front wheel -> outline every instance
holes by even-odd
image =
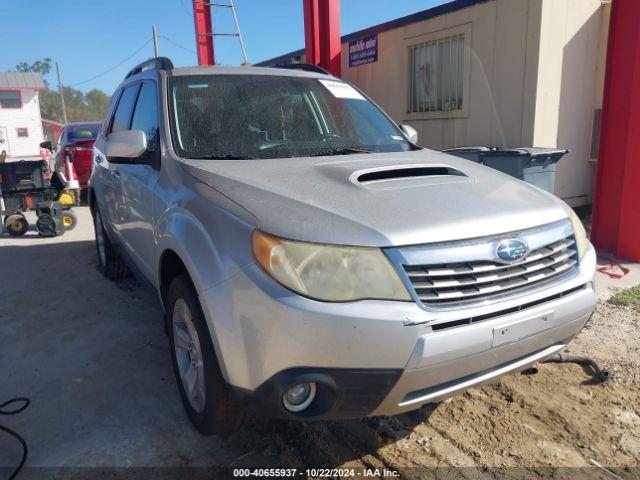
[[[188,416],[197,430],[204,435],[232,433],[242,426],[248,416],[230,397],[229,390],[222,376],[208,329],[194,288],[188,276],[183,274],[176,277],[170,284],[167,296],[166,322],[168,326],[170,347],[174,371],[181,399]]]
[[[100,211],[96,206],[94,213],[94,228],[99,269],[108,278],[114,280],[123,278],[129,275],[129,271],[125,264],[113,247],[105,231]]]

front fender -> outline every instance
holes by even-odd
[[[208,204],[204,210],[205,214],[200,219],[194,214],[198,209],[176,207],[168,209],[160,217],[156,227],[158,256],[156,281],[159,292],[161,283],[161,263],[163,255],[168,251],[173,251],[181,260],[185,266],[201,301],[209,331],[224,378],[229,381],[229,373],[219,332],[227,328],[226,324],[233,318],[233,313],[222,308],[221,313],[225,318],[212,314],[212,310],[204,303],[203,292],[223,283],[237,272],[254,263],[251,247],[251,234],[254,227],[215,205]],[[223,299],[224,305],[231,305],[230,298]]]
[[[168,209],[161,217],[156,226],[158,261],[158,266],[156,278],[157,286],[160,286],[161,263],[162,255],[170,249],[177,254],[184,264],[198,293],[208,289],[230,278],[234,273],[252,263],[251,238],[252,226],[243,222],[232,215],[214,206],[209,206],[208,215],[203,219],[199,219],[189,210],[178,207]]]

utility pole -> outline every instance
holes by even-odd
[[[155,25],[153,25],[152,28],[153,41],[154,51],[154,58],[156,58],[159,56],[158,51],[158,42],[157,29]]]
[[[64,123],[66,124],[68,123],[67,119],[66,108],[64,99],[64,95],[63,86],[61,80],[60,71],[59,66],[57,60],[56,62],[56,68],[58,84],[62,110]]]

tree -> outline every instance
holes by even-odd
[[[110,97],[102,91],[97,89],[93,89],[85,94],[85,102],[87,106],[88,110],[93,116],[93,118],[97,118],[102,119],[106,114],[110,101]]]
[[[64,87],[64,94],[67,117],[69,122],[81,121],[102,120],[106,113],[111,98],[99,89],[94,89],[86,93],[71,87]],[[59,94],[60,93],[49,89],[49,84],[45,77],[52,71],[52,61],[49,57],[30,63],[23,61],[16,65],[17,72],[36,72],[42,75],[47,89],[39,94],[41,117],[61,123],[64,122]]]
[[[19,62],[16,66],[16,71],[21,72],[36,72],[41,73],[46,86],[48,83],[45,77],[50,73],[52,66],[51,68],[52,59],[48,57],[42,60],[38,60],[30,65],[26,62]]]

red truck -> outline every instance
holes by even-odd
[[[92,166],[92,155],[93,145],[101,125],[101,122],[73,122],[65,125],[59,137],[56,145],[54,146],[49,142],[43,142],[42,147],[47,148],[52,151],[52,155],[51,168],[63,174],[66,178],[68,175],[65,164],[65,157],[70,158],[74,170],[81,190],[86,190],[88,185],[88,181],[91,174]]]

